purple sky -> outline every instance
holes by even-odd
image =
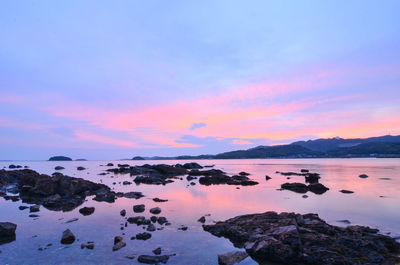
[[[74,158],[103,159],[129,158],[137,155],[156,156],[211,154],[256,146],[289,143],[296,140],[326,137],[365,137],[400,133],[400,1],[198,1],[142,1],[23,1],[10,1],[3,1],[0,11],[0,159],[46,159],[53,155],[66,155]]]

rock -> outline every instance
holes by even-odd
[[[142,225],[146,219],[144,216],[138,216],[134,217],[130,217],[126,220],[131,224],[133,224]]]
[[[308,186],[302,183],[285,183],[281,185],[282,190],[283,189],[288,190],[298,193],[304,193],[308,192]]]
[[[65,168],[61,166],[57,166],[53,169],[57,170],[61,170],[65,169]]]
[[[167,217],[158,217],[157,219],[157,223],[159,223],[161,225],[168,223],[167,219],[165,218]]]
[[[16,224],[9,222],[0,222],[0,244],[5,243],[7,243],[15,240],[16,235],[15,233],[17,226]]]
[[[322,184],[318,183],[313,183],[308,185],[308,186],[302,183],[285,183],[281,185],[282,190],[283,189],[288,190],[298,193],[305,193],[309,191],[310,191],[316,194],[322,194],[326,192],[326,191],[330,189],[326,187]]]
[[[132,260],[136,258],[136,255],[128,255],[126,256],[125,257],[125,258],[130,259]]]
[[[150,232],[152,232],[156,231],[156,227],[151,223],[152,224],[149,224],[146,230]]]
[[[187,181],[189,181],[197,179],[197,177],[191,176],[190,175],[186,177]]]
[[[161,248],[159,247],[155,249],[152,251],[155,255],[160,255],[162,252]]]
[[[198,221],[198,222],[203,223],[207,222],[206,221],[206,220],[205,216],[203,216],[199,218]]]
[[[133,183],[128,181],[123,181],[123,183],[121,184],[126,185],[130,185]]]
[[[91,244],[87,244],[86,247],[88,249],[93,250],[95,246],[93,243],[89,243]]]
[[[144,195],[140,192],[125,192],[127,193],[123,193],[123,197],[128,198],[138,199],[144,197]]]
[[[368,178],[368,175],[364,174],[362,174],[358,176],[360,177],[358,178]]]
[[[120,215],[124,217],[126,214],[126,210],[124,209],[120,211]]]
[[[301,172],[304,173],[308,173],[310,171],[307,169],[301,169]]]
[[[115,165],[112,163],[108,163],[109,164],[105,165],[111,167]]]
[[[29,217],[34,218],[40,217],[40,215],[36,214],[30,214]]]
[[[182,226],[178,228],[178,230],[185,231],[189,230],[188,229],[188,227],[186,226]]]
[[[157,207],[153,207],[155,208],[151,208],[150,211],[149,209],[150,213],[155,214],[160,214],[161,212],[161,208]]]
[[[156,221],[157,223],[157,218],[158,220],[157,216],[151,216],[150,218],[151,222],[155,223]]]
[[[82,215],[87,216],[93,214],[95,210],[95,207],[84,207],[79,210],[79,211]]]
[[[230,251],[232,252],[228,252],[221,254],[218,255],[218,264],[221,265],[232,265],[240,262],[249,256],[248,255],[246,252],[242,251]]]
[[[146,240],[150,239],[152,235],[150,233],[144,232],[142,233],[136,234],[136,239],[139,240]]]
[[[348,220],[337,220],[337,222],[348,224],[350,224],[352,223]]]
[[[84,167],[80,166],[76,168],[78,169],[76,170],[81,171],[87,169]]]
[[[24,210],[30,207],[26,206],[19,206],[19,210]]]
[[[347,190],[340,190],[341,193],[350,194],[355,193],[353,191]]]
[[[115,236],[114,239],[114,245],[120,242],[123,242],[123,237],[119,236]]]
[[[302,195],[302,198],[308,198],[308,195]]]
[[[199,183],[203,185],[218,185],[222,184],[235,185],[240,185],[245,186],[256,185],[259,183],[258,182],[251,180],[246,176],[242,175],[235,175],[231,177],[227,176],[226,173],[220,170],[215,169],[211,169],[209,170],[200,171],[192,172],[194,171],[189,172],[189,175],[204,176],[199,178]]]
[[[145,255],[141,255],[138,257],[138,261],[141,263],[150,264],[164,263],[164,264],[168,262],[169,256],[167,255],[157,256]]]
[[[71,230],[68,229],[63,232],[61,240],[61,244],[71,244],[75,241],[75,237],[73,233],[72,234]]]
[[[252,214],[240,216],[211,225],[203,225],[203,229],[218,237],[226,237],[237,247],[246,249],[246,251],[252,258],[261,263],[272,262],[287,264],[325,264],[329,265],[340,264],[395,264],[400,261],[397,256],[400,251],[400,244],[391,237],[379,234],[377,229],[360,226],[349,226],[345,228],[329,225],[315,214],[304,214],[267,212],[260,214]]]
[[[34,206],[30,206],[30,212],[39,212],[40,210],[40,205],[32,205]]]
[[[167,202],[168,200],[167,199],[153,198],[153,201],[156,202]]]
[[[266,181],[270,180],[271,178],[271,176],[270,178],[267,174],[265,177]]]
[[[133,211],[136,213],[140,213],[145,211],[145,205],[143,204],[139,204],[141,205],[134,205],[133,207]]]
[[[115,243],[112,249],[112,251],[117,251],[126,246],[126,243],[124,242],[118,242],[116,245]]]
[[[250,173],[244,172],[243,171],[238,174],[241,176],[246,176],[250,175]]]

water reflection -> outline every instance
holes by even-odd
[[[126,260],[125,255],[151,254],[152,249],[161,247],[165,254],[178,254],[169,260],[169,264],[217,264],[217,254],[235,249],[228,240],[215,237],[203,231],[198,219],[207,213],[206,223],[227,219],[238,215],[270,211],[292,211],[305,214],[310,212],[317,213],[328,222],[337,225],[347,225],[336,221],[347,219],[352,223],[373,226],[396,235],[400,234],[400,192],[400,159],[330,159],[268,160],[256,159],[254,160],[218,160],[196,161],[201,164],[215,164],[215,168],[223,170],[232,175],[243,171],[251,173],[250,178],[260,182],[255,186],[242,186],[218,185],[205,186],[198,184],[198,180],[193,181],[197,184],[193,186],[185,178],[166,185],[122,185],[123,181],[132,181],[132,176],[119,174],[97,175],[109,168],[104,165],[110,162],[117,164],[121,161],[25,162],[13,162],[13,164],[26,165],[40,173],[53,174],[55,166],[64,166],[63,174],[82,178],[107,185],[117,192],[141,191],[146,197],[139,199],[118,198],[114,204],[92,201],[93,197],[87,197],[85,202],[79,207],[69,212],[52,212],[42,207],[36,220],[28,217],[29,211],[20,211],[17,207],[25,203],[0,200],[0,219],[18,224],[16,241],[0,246],[0,264],[102,264],[138,264],[137,260]],[[126,220],[118,213],[124,209],[128,212],[126,217],[137,216],[132,211],[133,204],[146,204],[146,211],[142,214],[148,218],[152,215],[147,210],[158,205],[162,210],[162,214],[173,224],[161,231],[154,232],[152,238],[146,241],[129,240],[130,237],[143,231],[142,226],[130,225],[122,231],[121,226]],[[274,172],[299,172],[302,168],[321,174],[320,182],[330,189],[322,195],[307,192],[308,198],[286,190],[280,191],[281,184],[288,182],[304,182],[304,176],[290,176],[290,181],[284,176]],[[71,229],[79,241],[66,248],[60,244],[61,233],[67,228]],[[113,238],[118,235],[123,236],[128,246],[112,253]],[[182,161],[123,161],[130,165],[154,164],[158,163],[175,164]],[[95,207],[95,212],[88,216],[82,216],[79,212],[80,207]],[[95,250],[80,249],[80,243],[95,241]],[[353,195],[339,193],[343,189],[354,191]],[[50,243],[54,244],[41,252],[37,249]],[[161,203],[152,201],[156,197],[169,200]],[[187,231],[177,230],[182,225],[189,226]],[[248,257],[242,264],[255,264]],[[64,223],[73,218],[79,218],[75,223]],[[359,178],[359,174],[367,174],[369,178],[363,179]],[[85,166],[86,170],[78,171],[77,166]],[[12,164],[1,162],[0,167]],[[266,175],[270,176],[271,180],[265,181]]]

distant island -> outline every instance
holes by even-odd
[[[245,150],[239,150],[221,153],[214,155],[208,155],[190,156],[188,155],[172,157],[135,157],[131,160],[166,160],[170,159],[181,160],[206,159],[235,159],[270,158],[345,158],[368,157],[388,158],[393,157],[400,157],[400,136],[395,136],[387,135],[378,137],[364,138],[344,139],[339,137],[324,139],[320,139],[294,142],[286,145],[266,146],[259,146]]]
[[[72,161],[72,159],[68,157],[64,156],[52,156],[54,157],[50,157],[48,161]]]

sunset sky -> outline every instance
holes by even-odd
[[[130,158],[137,155],[158,156],[211,154],[263,145],[284,144],[299,140],[333,137],[365,137],[400,133],[400,1],[142,1],[23,1],[5,0],[0,5],[0,159],[47,159],[53,155],[66,155],[74,158],[103,159]]]

